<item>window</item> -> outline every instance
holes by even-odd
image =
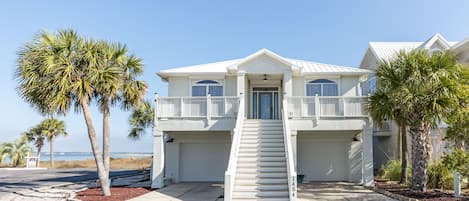
[[[336,82],[326,79],[317,79],[312,81],[308,82],[306,87],[307,91],[306,92],[307,96],[314,96],[317,94],[320,96],[338,96],[338,86]]]
[[[213,80],[202,80],[194,83],[192,87],[192,96],[206,96],[209,94],[212,96],[223,96],[223,86],[220,82]]]
[[[376,87],[376,77],[374,77],[368,80],[368,93],[372,93],[371,94],[375,93],[377,85]]]

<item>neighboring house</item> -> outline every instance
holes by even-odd
[[[423,42],[370,42],[364,57],[360,64],[360,68],[372,71],[375,71],[379,62],[383,60],[389,61],[395,58],[400,51],[408,52],[412,50],[421,49],[427,49],[430,53],[443,50],[451,50],[456,52],[459,56],[460,62],[467,64],[469,63],[469,39],[459,42],[449,42],[444,37],[437,33],[427,40]],[[382,128],[374,127],[373,132],[373,141],[374,167],[379,168],[390,160],[398,158],[399,151],[397,148],[400,140],[398,134],[398,127],[394,122],[388,121]],[[432,130],[431,135],[431,141],[432,147],[431,159],[434,160],[438,159],[445,151],[445,143],[443,140],[447,126],[442,122],[437,129]],[[362,83],[363,93],[373,93],[376,87],[376,80],[374,74],[371,74],[366,82]],[[410,147],[410,137],[408,137],[409,144]]]
[[[296,175],[304,175],[304,181],[346,181],[369,186],[373,185],[372,124],[369,120],[364,104],[367,98],[362,96],[360,83],[367,80],[368,70],[287,58],[278,55],[266,49],[262,49],[244,58],[164,70],[157,73],[168,85],[168,97],[156,97],[156,104],[154,136],[154,158],[152,174],[152,188],[160,188],[169,183],[188,182],[225,182],[225,200],[231,200],[257,198],[277,198],[276,200],[296,200]]]

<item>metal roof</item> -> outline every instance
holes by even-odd
[[[302,60],[286,58],[280,56],[266,49],[261,49],[255,53],[245,58],[222,61],[211,63],[189,66],[174,68],[169,69],[158,72],[159,76],[164,78],[173,75],[206,74],[224,74],[228,73],[228,69],[239,64],[244,62],[249,59],[254,59],[253,56],[257,56],[263,54],[276,58],[272,59],[280,59],[286,62],[293,67],[300,69],[301,74],[366,74],[370,73],[370,71],[362,69],[344,66],[328,64]]]

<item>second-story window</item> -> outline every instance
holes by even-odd
[[[206,96],[209,94],[212,96],[223,96],[223,86],[220,82],[213,80],[202,80],[195,82],[192,86],[192,96]]]
[[[307,83],[306,88],[306,95],[309,96],[314,96],[317,94],[320,96],[338,96],[338,86],[336,82],[326,79],[317,79],[311,81]]]

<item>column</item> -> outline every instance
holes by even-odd
[[[238,71],[237,74],[237,96],[239,96],[243,94],[245,94],[245,71]]]
[[[366,126],[362,132],[362,147],[363,145],[362,159],[363,185],[366,186],[373,186],[374,184],[373,171],[373,140],[372,125],[372,121],[368,119]]]
[[[164,187],[164,169],[165,165],[164,163],[165,159],[164,146],[164,135],[163,131],[157,130],[155,127],[153,138],[154,138],[153,149],[153,155],[152,176],[152,181],[151,188],[160,188]]]
[[[291,130],[291,141],[292,145],[293,155],[295,166],[295,170],[297,170],[297,132],[298,134],[297,130]]]
[[[292,72],[289,70],[285,71],[284,70],[283,79],[284,96],[292,96]]]

